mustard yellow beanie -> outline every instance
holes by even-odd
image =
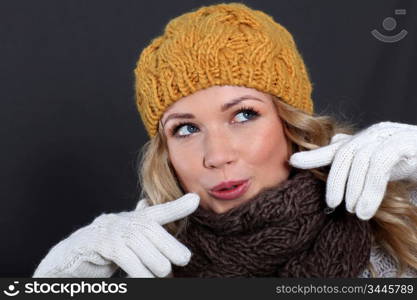
[[[206,6],[172,19],[166,26],[163,34],[153,40],[141,53],[135,71],[136,105],[150,137],[154,137],[158,130],[158,123],[168,106],[181,98],[214,85],[231,85],[248,87],[277,96],[290,105],[309,114],[313,114],[313,103],[311,98],[312,86],[303,60],[290,33],[282,26],[274,21],[272,17],[260,11],[251,9],[243,4],[235,3]]]

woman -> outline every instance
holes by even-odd
[[[51,249],[35,272],[34,277],[110,277],[119,266],[131,277],[271,277],[370,277],[417,276],[417,210],[410,202],[410,193],[416,186],[416,126],[386,122],[380,123],[354,135],[353,126],[338,123],[332,117],[315,115],[311,98],[311,85],[306,68],[290,33],[266,14],[253,10],[242,4],[231,3],[208,6],[175,18],[168,23],[163,35],[155,39],[142,52],[135,70],[138,111],[151,138],[144,148],[140,172],[143,198],[134,211],[101,215],[90,225],[80,229]],[[344,198],[348,212],[339,205]]]

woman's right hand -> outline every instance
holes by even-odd
[[[181,243],[161,226],[185,217],[195,211],[199,204],[200,197],[194,193],[189,193],[176,200],[162,204],[148,206],[145,199],[141,200],[134,211],[117,213],[103,214],[98,217],[89,225],[81,228],[53,247],[39,265],[32,277],[111,277],[118,267],[124,270],[129,277],[166,277],[172,270],[171,264],[182,266],[187,265],[191,257],[191,253],[188,248]]]

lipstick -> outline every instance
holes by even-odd
[[[215,198],[222,200],[230,200],[235,199],[242,196],[244,194],[245,194],[248,189],[250,184],[248,180],[240,180],[238,181],[233,181],[223,182],[220,184],[212,188],[209,192],[209,194]]]

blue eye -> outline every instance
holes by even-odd
[[[193,125],[189,123],[181,123],[179,124],[173,128],[172,133],[173,135],[177,135],[179,137],[186,137],[191,134],[197,131],[199,129]],[[188,131],[188,135],[187,133]]]
[[[197,127],[191,123],[189,123],[184,122],[176,125],[170,130],[171,135],[180,138],[185,138],[193,134],[194,133],[199,131],[198,127]],[[240,124],[243,123],[250,121],[258,117],[260,114],[252,108],[248,107],[245,107],[240,109],[234,113],[234,118],[237,118],[238,120],[236,123]]]
[[[239,123],[245,122],[251,120],[255,118],[259,115],[258,112],[257,112],[251,108],[241,108],[236,115],[236,117],[240,120]]]

